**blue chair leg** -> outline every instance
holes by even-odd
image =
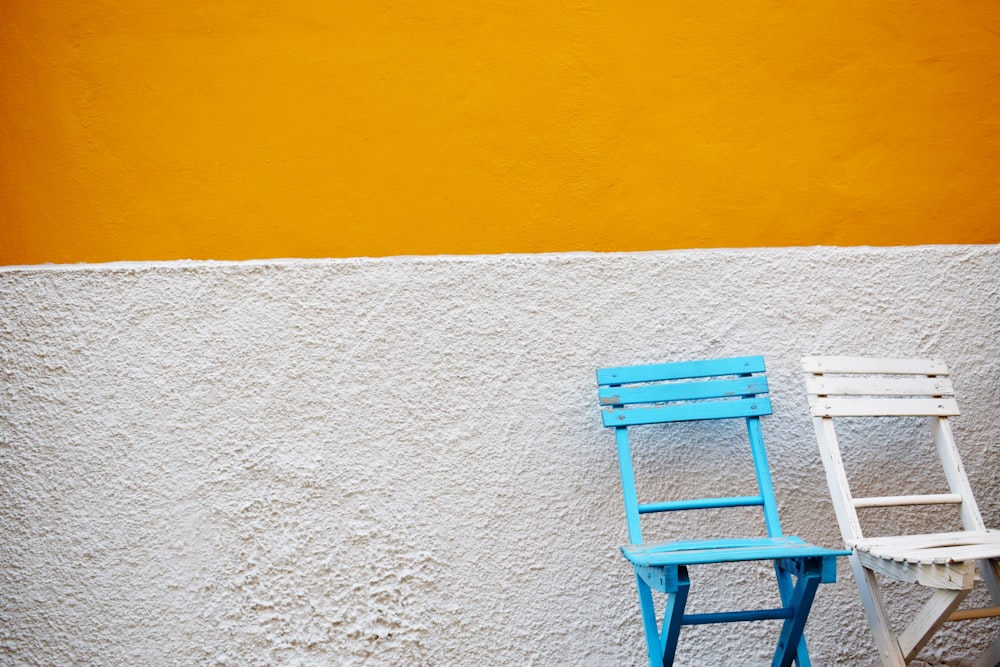
[[[800,575],[793,588],[791,588],[791,575],[776,566],[783,605],[793,610],[793,615],[784,622],[772,663],[772,667],[790,667],[793,661],[797,661],[798,667],[807,667],[810,663],[804,639],[804,631],[809,612],[821,579],[821,566],[810,559],[800,569]]]
[[[663,629],[660,641],[662,653],[662,665],[669,666],[673,664],[686,603],[690,586],[690,582],[686,568],[682,566],[678,571],[678,580],[677,591],[668,595],[663,622]]]
[[[637,573],[636,580],[640,602],[644,630],[647,646],[647,651],[650,667],[662,667],[659,633],[656,620],[651,588]]]
[[[673,662],[682,622],[690,584],[686,569],[680,566],[677,573],[677,590],[668,594],[661,633],[656,618],[651,586],[636,573],[636,578],[643,620],[643,625],[647,643],[647,651],[650,667],[669,667]]]
[[[794,586],[794,582],[790,573],[786,570],[779,566],[779,562],[775,562],[774,564],[777,577],[780,595],[783,607],[787,608],[792,605]],[[800,639],[796,651],[796,664],[800,667],[811,667],[811,662],[808,652],[804,635]]]

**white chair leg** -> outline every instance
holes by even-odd
[[[995,605],[1000,605],[1000,560],[982,560],[977,562],[980,574],[986,587],[989,591]]]
[[[881,661],[885,667],[906,667],[905,660],[886,613],[877,582],[874,574],[862,565],[856,553],[848,556],[862,602],[874,637]]]
[[[898,639],[899,646],[906,662],[912,661],[935,632],[943,625],[950,615],[970,593],[970,589],[962,590],[937,589],[931,598],[900,635]]]

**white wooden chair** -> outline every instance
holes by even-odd
[[[806,357],[802,360],[815,430],[837,518],[845,543],[853,551],[849,559],[882,662],[895,667],[909,664],[943,623],[1000,615],[1000,531],[986,529],[961,462],[948,419],[959,414],[947,368],[941,361],[921,359],[884,359],[841,357]],[[934,442],[949,487],[947,493],[868,497],[853,497],[833,424],[838,417],[887,417],[891,416],[928,416]],[[956,504],[964,531],[914,535],[869,537],[863,534],[857,510],[863,508],[928,505]],[[895,633],[875,575],[935,589],[929,600],[901,633]],[[957,609],[976,584],[977,568],[996,606],[976,609]],[[996,637],[979,658],[975,665],[1000,665],[1000,636]]]

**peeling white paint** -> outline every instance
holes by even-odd
[[[632,575],[616,548],[626,538],[612,437],[600,424],[593,370],[599,366],[763,353],[768,365],[775,413],[764,422],[785,530],[830,547],[840,543],[810,422],[798,360],[801,354],[940,356],[952,369],[962,416],[955,420],[956,436],[987,524],[1000,525],[997,425],[1000,421],[1000,246],[936,246],[913,248],[812,248],[249,262],[191,262],[6,268],[0,272],[0,661],[10,665],[640,665],[645,658]],[[687,429],[679,447],[640,442],[637,466],[662,472],[649,491],[689,488],[692,496],[739,491],[738,447],[715,445],[698,429]],[[874,665],[873,647],[846,563],[836,585],[822,587],[807,633],[816,665]],[[678,665],[766,665],[777,624],[685,628]],[[720,568],[729,588],[693,575],[692,612],[732,603],[770,604],[765,571]],[[949,630],[923,653],[929,664],[960,664],[997,631],[996,621],[981,621],[968,632]],[[891,477],[898,428],[863,453],[860,469],[876,486]],[[705,514],[662,529],[677,534],[704,530]],[[915,486],[935,487],[936,476],[919,472]],[[750,514],[711,530],[736,529]]]

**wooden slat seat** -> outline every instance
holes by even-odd
[[[960,415],[946,364],[938,360],[837,357],[803,357],[809,405],[831,495],[845,544],[852,549],[850,562],[883,665],[898,667],[908,664],[944,623],[1000,615],[1000,531],[986,529],[960,459],[948,418]],[[939,493],[908,494],[854,498],[833,423],[841,417],[865,418],[926,416],[948,488]],[[886,507],[909,507],[913,512],[926,505],[949,505],[957,507],[964,530],[913,535],[865,536],[857,509],[872,511]],[[934,589],[932,597],[901,633],[895,631],[876,576]],[[996,606],[978,609],[958,609],[980,578],[984,582]],[[1000,634],[984,650],[976,666],[1000,665]],[[902,487],[911,476],[902,469],[897,478]],[[902,465],[910,458],[904,453],[895,458]]]
[[[833,554],[846,554],[846,552],[835,551],[810,544],[795,536],[769,538],[689,541],[652,545],[632,545],[621,547],[622,552],[629,561],[636,565],[649,566],[684,565],[794,558],[823,557]]]
[[[860,539],[848,542],[848,546],[884,559],[929,564],[946,564],[994,558],[1000,551],[1000,531],[969,531]]]

